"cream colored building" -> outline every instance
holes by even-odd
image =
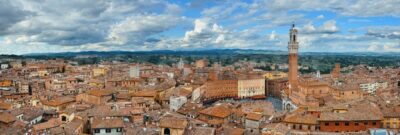
[[[265,95],[265,79],[261,77],[253,78],[246,77],[238,80],[238,97],[240,98],[253,97],[251,96]]]
[[[94,68],[93,70],[92,68],[93,76],[98,76],[105,75],[107,71],[106,68]]]
[[[43,69],[38,71],[37,72],[39,77],[42,77],[50,75],[49,74],[47,70]]]

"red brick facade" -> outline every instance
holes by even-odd
[[[352,132],[365,131],[369,129],[370,128],[380,128],[380,121],[378,120],[374,120],[376,121],[320,121],[320,131],[329,132]]]
[[[223,98],[230,97],[234,98],[237,97],[238,93],[238,80],[216,80],[214,81],[208,81],[206,84],[206,88],[204,92],[204,96],[206,99]]]

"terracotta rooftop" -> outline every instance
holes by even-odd
[[[245,130],[241,128],[236,128],[228,127],[224,127],[224,132],[223,130],[224,134],[229,135],[244,135]]]
[[[118,118],[110,119],[103,119],[95,118],[92,123],[91,126],[92,129],[101,128],[122,128],[124,127],[124,123],[122,119]]]
[[[87,93],[87,94],[99,97],[104,96],[108,96],[112,94],[114,92],[111,90],[89,90],[85,92]]]
[[[165,116],[167,117],[162,117],[160,120],[160,127],[164,127],[178,129],[182,129],[186,128],[186,127],[188,123],[186,119],[173,117],[171,116]]]
[[[381,120],[383,119],[383,115],[379,109],[379,108],[372,104],[356,104],[356,105],[348,107],[348,111],[343,113],[326,112],[322,112],[320,116],[320,121],[351,121],[370,120]]]
[[[0,122],[5,123],[10,123],[15,121],[16,119],[14,116],[9,113],[3,112],[4,113],[0,113]]]
[[[292,114],[294,115],[287,116],[284,120],[284,122],[289,123],[297,123],[308,124],[315,125],[313,124],[318,124],[317,118],[315,116],[307,114],[304,115],[300,114]]]
[[[192,135],[211,135],[215,134],[215,129],[210,127],[195,127],[187,132],[189,133],[187,134]]]
[[[224,118],[228,116],[232,113],[232,110],[227,107],[228,106],[222,105],[216,105],[212,107],[210,107],[200,111],[199,113],[208,115],[221,118]]]
[[[42,104],[44,105],[53,106],[57,106],[73,102],[75,101],[75,98],[71,97],[58,97],[52,100],[41,100]]]
[[[249,113],[248,115],[247,113],[246,119],[254,120],[257,121],[261,120],[262,116],[262,114],[256,113]]]
[[[4,103],[0,102],[0,110],[8,110],[12,108],[12,105],[7,103]]]
[[[269,124],[264,127],[265,131],[268,131],[266,132],[271,131],[278,132],[284,134],[286,134],[290,131],[289,126],[288,128],[285,124],[281,123],[271,123],[273,124]]]
[[[57,127],[63,123],[59,120],[60,119],[54,118],[46,122],[37,124],[35,125],[33,125],[33,129],[36,131],[38,131],[52,128]]]
[[[133,97],[156,97],[157,93],[157,91],[155,90],[144,90],[136,92],[135,92],[131,94]]]

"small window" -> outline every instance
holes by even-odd
[[[353,123],[356,125],[354,126],[359,126],[359,123],[357,122]]]
[[[335,122],[335,126],[339,126],[339,122]]]
[[[368,125],[368,124],[367,120],[365,123],[364,121],[364,125]]]
[[[94,132],[96,133],[100,133],[100,129],[95,129]]]
[[[67,121],[67,120],[66,116],[62,116],[62,121],[65,121],[63,122]]]
[[[371,124],[375,126],[376,124],[376,122],[374,122]]]
[[[111,133],[111,129],[106,129],[106,133]]]
[[[349,126],[349,122],[345,122],[345,126]]]
[[[122,128],[117,128],[117,132],[122,132]]]
[[[325,122],[325,126],[329,126],[329,122]]]

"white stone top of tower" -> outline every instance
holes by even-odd
[[[289,37],[288,48],[288,52],[291,53],[298,53],[298,46],[299,48],[298,44],[299,44],[297,40],[297,29],[295,28],[295,24],[292,24],[292,28],[290,30],[289,35],[290,39]]]

